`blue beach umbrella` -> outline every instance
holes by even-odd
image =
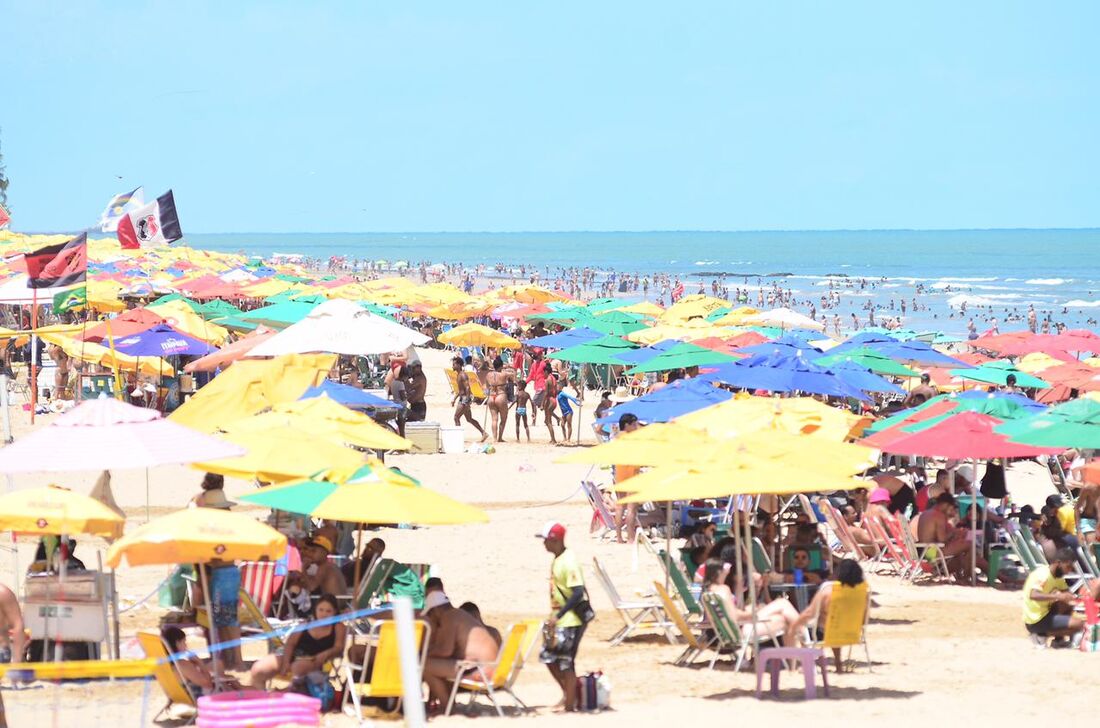
[[[830,370],[812,363],[801,356],[778,353],[767,355],[757,355],[741,361],[721,365],[699,378],[745,389],[761,389],[773,392],[787,392],[794,391],[864,400],[869,400],[865,393],[847,383]]]
[[[527,346],[539,347],[551,349],[558,349],[567,348],[603,338],[606,334],[584,327],[581,327],[526,340],[522,342]]]
[[[843,361],[830,365],[829,370],[846,383],[857,389],[867,392],[889,393],[903,396],[907,394],[905,390],[881,376],[872,372],[868,369],[853,361]]]
[[[352,409],[403,409],[402,404],[383,398],[352,386],[325,379],[320,385],[307,389],[298,400],[303,400],[326,396],[338,403]]]
[[[612,408],[599,423],[617,423],[621,415],[629,413],[634,414],[644,423],[665,422],[681,415],[731,399],[732,393],[717,388],[699,378],[677,380],[658,390]]]
[[[180,356],[202,356],[216,350],[216,348],[205,342],[189,336],[167,325],[157,325],[147,330],[114,341],[114,350],[132,356],[153,356],[157,357]]]

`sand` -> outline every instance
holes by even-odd
[[[861,664],[851,673],[830,675],[832,699],[802,702],[799,674],[783,674],[781,701],[754,699],[755,674],[734,671],[725,657],[714,670],[671,665],[683,646],[670,644],[660,635],[645,635],[611,648],[606,641],[622,625],[590,568],[593,555],[607,564],[622,595],[630,597],[661,577],[658,562],[644,550],[594,540],[587,535],[591,511],[577,487],[590,468],[554,463],[564,450],[549,445],[542,425],[533,430],[536,443],[514,443],[514,427],[493,454],[401,455],[388,458],[431,488],[487,509],[492,522],[482,525],[380,531],[389,555],[403,561],[433,563],[453,600],[478,602],[487,621],[502,628],[516,619],[546,616],[549,557],[533,534],[548,520],[561,521],[569,530],[567,541],[585,565],[597,617],[583,642],[577,664],[582,671],[603,670],[611,680],[613,709],[598,715],[563,717],[549,711],[560,696],[543,665],[528,664],[515,690],[535,710],[524,720],[533,724],[658,725],[678,720],[803,721],[817,725],[882,723],[911,725],[931,720],[959,722],[974,718],[1003,725],[1021,725],[1043,716],[1088,716],[1094,708],[1087,682],[1097,669],[1096,657],[1072,651],[1034,651],[1020,623],[1020,592],[942,585],[908,585],[891,576],[871,574],[875,603],[868,632],[873,672]],[[145,702],[142,683],[96,683],[80,686],[37,685],[13,692],[6,683],[3,692],[11,726],[54,725],[141,726],[144,704],[147,724],[164,701],[155,684]],[[156,468],[149,472],[150,513],[154,516],[182,507],[197,489],[202,474],[186,466]],[[132,528],[146,521],[145,472],[115,472],[113,488]],[[422,352],[429,378],[429,420],[450,422],[451,414],[443,369],[448,355],[432,350]],[[1010,469],[1009,486],[1017,502],[1039,504],[1052,489],[1041,468],[1027,463]],[[164,567],[123,568],[118,577],[123,608],[149,594],[167,572]],[[13,484],[19,488],[55,482],[87,493],[97,473],[18,476]],[[123,637],[142,627],[154,627],[161,612],[153,599],[123,614]],[[102,541],[82,539],[77,552],[91,567]],[[13,556],[0,552],[0,581],[13,586]],[[248,482],[228,481],[230,498],[253,489]],[[355,722],[341,715],[328,715],[325,726],[353,726]],[[33,544],[19,542],[19,565],[25,569]],[[25,413],[15,414],[16,437],[29,431]],[[432,723],[465,724],[470,719],[460,714]],[[132,640],[124,640],[123,654],[141,655]],[[594,399],[588,399],[581,418],[589,423]],[[582,443],[592,443],[591,431],[582,421]],[[473,428],[466,424],[467,444],[477,441]],[[596,469],[590,477],[605,481],[609,473]],[[491,719],[483,702],[475,714]]]

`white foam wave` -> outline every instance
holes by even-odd
[[[1027,280],[1026,283],[1032,285],[1063,285],[1070,282],[1073,279],[1051,278],[1036,278]]]
[[[720,261],[712,260],[705,261],[695,261],[693,265],[700,266],[706,266],[717,265]]]
[[[1076,299],[1065,302],[1063,305],[1064,308],[1095,308],[1100,307],[1100,300],[1087,301],[1085,300]]]

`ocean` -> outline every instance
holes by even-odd
[[[329,233],[248,233],[187,235],[186,241],[196,247],[266,256],[275,253],[297,253],[316,258],[342,256],[364,260],[454,262],[472,265],[537,266],[544,281],[562,267],[585,266],[616,273],[667,273],[681,277],[689,293],[696,292],[700,281],[710,290],[710,276],[725,274],[724,284],[732,291],[737,285],[754,290],[777,283],[795,292],[798,299],[817,303],[830,284],[841,290],[843,305],[826,313],[840,313],[846,327],[853,312],[866,324],[868,304],[876,308],[879,316],[900,315],[900,299],[910,300],[921,286],[918,302],[928,310],[906,311],[904,326],[962,333],[972,316],[981,332],[995,316],[1002,330],[1020,328],[1028,306],[1072,328],[1094,328],[1100,307],[1100,229],[1022,229],[1018,230],[714,232]],[[858,278],[874,283],[860,289]]]

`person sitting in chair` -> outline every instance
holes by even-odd
[[[801,613],[797,619],[790,627],[788,641],[794,645],[802,632],[816,616],[816,634],[812,636],[814,641],[824,640],[824,629],[834,589],[838,585],[854,588],[865,582],[863,572],[858,562],[853,559],[842,559],[838,565],[836,571],[836,580],[823,583],[808,606]],[[841,649],[838,647],[833,649],[836,672],[842,672]]]
[[[1085,626],[1084,621],[1074,616],[1073,611],[1077,598],[1069,589],[1065,578],[1074,568],[1077,560],[1072,549],[1060,548],[1055,553],[1049,566],[1041,566],[1032,571],[1024,584],[1023,619],[1025,627],[1036,644],[1045,647],[1048,639],[1052,637],[1057,638],[1052,647],[1069,647],[1072,641],[1078,642]],[[1100,582],[1094,582],[1090,589],[1095,600],[1100,593]]]
[[[311,672],[323,671],[326,663],[343,653],[346,636],[346,628],[342,622],[309,628],[292,634],[287,640],[282,654],[270,654],[256,661],[250,669],[252,687],[263,690],[270,679],[277,676],[295,678],[303,678]],[[335,596],[326,593],[319,597],[312,613],[313,620],[318,621],[333,617],[339,612]]]
[[[434,714],[440,711],[449,697],[452,683],[455,679],[457,662],[466,661],[490,663],[496,660],[499,645],[480,620],[467,612],[454,607],[442,591],[434,591],[426,598],[423,611],[431,628],[428,649],[428,656],[424,669],[424,679],[429,689],[429,713]]]

